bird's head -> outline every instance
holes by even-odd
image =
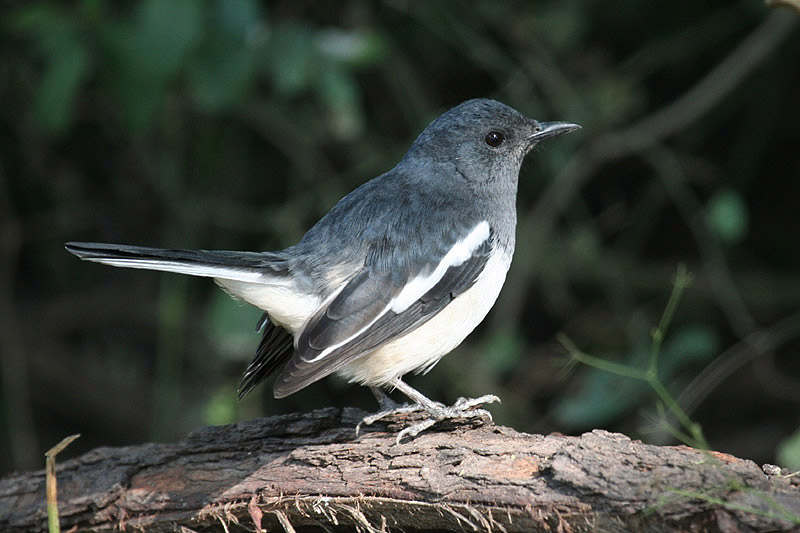
[[[527,153],[540,142],[546,139],[568,133],[580,128],[577,124],[562,122],[540,122],[525,116],[509,106],[490,99],[472,99],[454,107],[433,121],[417,138],[406,157],[420,158],[448,164],[455,163],[458,173],[469,182],[480,183],[497,180],[516,181],[522,161]]]

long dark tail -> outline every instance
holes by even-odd
[[[265,277],[278,277],[288,275],[288,266],[284,257],[278,252],[252,252],[164,249],[114,244],[77,242],[72,242],[65,245],[66,250],[82,259],[118,267],[134,268],[172,272],[204,277],[254,282],[263,282]]]

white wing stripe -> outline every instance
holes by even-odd
[[[359,336],[367,330],[385,314],[391,307],[392,301],[390,301],[384,309],[379,313],[366,325],[354,334],[342,341],[326,348],[319,354],[315,357],[309,360],[303,359],[307,363],[312,363],[321,360],[334,350],[346,344]]]
[[[313,363],[322,359],[335,350],[360,336],[390,310],[396,314],[400,314],[431,289],[441,280],[448,268],[461,265],[469,259],[477,248],[488,239],[490,234],[488,222],[482,221],[472,229],[466,237],[455,244],[441,260],[433,272],[426,275],[419,275],[408,282],[397,296],[391,300],[370,322],[355,333],[339,343],[329,346],[312,359],[303,361],[307,363]]]
[[[459,266],[468,260],[479,246],[489,238],[489,226],[486,221],[482,221],[463,239],[457,242],[442,259],[433,272],[418,276],[408,282],[397,296],[391,301],[391,310],[398,314],[403,312],[438,283],[450,267]]]

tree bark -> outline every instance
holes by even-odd
[[[800,531],[800,478],[721,453],[700,451],[683,446],[658,447],[631,440],[624,435],[598,430],[577,437],[529,435],[496,425],[442,424],[399,446],[395,441],[398,418],[393,423],[363,428],[359,437],[353,429],[364,413],[356,410],[327,408],[304,414],[284,415],[198,430],[179,443],[95,449],[75,459],[60,461],[57,468],[60,518],[62,530],[233,531],[462,531],[511,532],[562,531]],[[45,471],[14,474],[0,481],[0,531],[46,531]]]

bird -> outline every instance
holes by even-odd
[[[284,398],[331,374],[371,388],[383,410],[363,420],[368,424],[394,413],[423,411],[428,418],[404,429],[397,438],[412,437],[443,419],[489,415],[480,405],[500,400],[494,395],[459,400],[450,407],[430,399],[401,379],[408,373],[427,373],[474,330],[493,306],[503,286],[515,250],[516,201],[520,169],[525,156],[542,141],[580,129],[579,125],[567,122],[539,122],[498,101],[478,97],[461,103],[434,119],[415,139],[396,167],[368,181],[343,197],[294,245],[279,251],[256,252],[170,249],[87,242],[66,242],[66,250],[83,260],[119,267],[156,270],[211,278],[229,294],[265,311],[257,329],[263,334],[254,358],[244,373],[238,392],[240,398],[282,367],[272,387],[275,398]],[[401,406],[389,398],[384,389],[401,391],[413,403]]]

